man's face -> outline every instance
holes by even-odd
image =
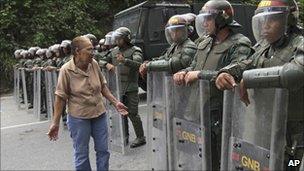
[[[205,16],[204,19],[205,19],[202,24],[202,27],[205,28],[206,32],[207,35],[211,35],[215,33],[215,27],[216,29],[215,25],[215,21],[212,15],[207,15],[209,16]]]
[[[115,42],[118,47],[123,47],[125,43],[125,42],[122,37],[117,37],[116,39],[115,37]]]
[[[178,28],[176,29],[175,29],[171,31],[170,32],[171,37],[173,42],[179,42],[184,33],[184,30],[181,30],[185,28]]]
[[[87,39],[84,41],[83,42],[80,47],[81,47],[83,48],[79,49],[78,53],[79,59],[82,63],[88,64],[92,62],[93,54],[93,47],[89,39]]]
[[[60,55],[59,51],[58,50],[55,54],[55,56],[57,59]]]
[[[103,51],[107,50],[107,45],[101,45],[101,50]]]
[[[67,48],[62,48],[63,53],[66,54],[68,53]]]
[[[262,23],[262,37],[266,39],[269,43],[272,43],[280,39],[284,32],[285,28],[284,29],[284,24],[283,19],[279,19],[278,16],[270,16],[266,18],[264,23]]]

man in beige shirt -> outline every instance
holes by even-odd
[[[98,63],[92,59],[93,55],[93,46],[88,38],[81,36],[72,40],[72,49],[73,57],[70,61],[63,65],[60,71],[55,95],[55,99],[53,119],[49,129],[48,135],[51,140],[58,140],[58,135],[60,119],[63,108],[67,102],[68,112],[67,125],[73,140],[74,154],[75,170],[91,170],[89,159],[89,144],[90,136],[93,137],[96,155],[97,170],[108,170],[109,165],[108,138],[107,124],[104,105],[102,96],[108,99],[122,115],[128,115],[127,107],[116,99],[107,88],[105,79],[100,70]]]

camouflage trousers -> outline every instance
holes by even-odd
[[[127,138],[129,135],[128,117],[130,119],[133,125],[136,136],[136,137],[140,138],[144,136],[144,133],[141,119],[138,113],[138,108],[139,100],[138,91],[134,91],[132,92],[127,92],[123,95],[122,100],[124,104],[128,107],[128,111],[129,113],[127,117],[124,117],[125,121],[126,121],[125,127]]]

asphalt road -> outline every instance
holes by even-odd
[[[50,142],[46,134],[50,123],[50,121],[39,121],[33,114],[32,110],[27,111],[24,109],[19,109],[12,96],[7,96],[5,97],[1,97],[1,147],[1,170],[74,170],[73,161],[73,154],[72,141],[67,130],[60,128],[59,139],[55,142]],[[146,145],[141,147],[133,149],[130,149],[126,155],[111,151],[110,164],[110,170],[147,170],[147,164]],[[146,104],[141,102],[139,109],[139,112],[143,122],[144,128],[146,130],[147,117]],[[96,170],[94,145],[91,138],[90,145],[90,158],[92,169]],[[130,126],[130,141],[135,138],[134,132],[132,126]]]

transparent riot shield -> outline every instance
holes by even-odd
[[[167,74],[164,72],[148,72],[147,77],[147,93],[148,115],[148,120],[147,125],[148,127],[147,132],[148,142],[147,146],[148,166],[148,170],[168,170],[169,166],[168,167],[168,162],[167,135],[167,126],[166,109],[165,86],[165,78]]]
[[[125,122],[123,118],[111,103],[107,100],[106,99],[106,104],[108,120],[109,132],[109,146],[111,151],[119,152],[120,153],[125,154],[127,153],[127,149],[126,134],[124,127]],[[120,91],[121,93],[120,86],[120,77],[118,73],[119,73],[119,68],[115,66],[115,72],[106,70],[103,70],[103,72],[107,81],[107,85],[112,94],[118,99],[120,99]]]
[[[58,75],[56,70],[52,70],[54,71],[51,71],[51,79],[52,83],[50,95],[51,95],[51,99],[52,109],[53,109],[55,98],[55,94],[57,83],[58,77],[57,79]],[[52,116],[52,113],[51,114]]]
[[[23,97],[26,111],[27,109],[28,111],[28,99],[27,90],[26,79],[25,70],[24,68],[20,70],[21,74],[22,85],[23,93]]]
[[[34,102],[33,107],[34,111],[34,115],[37,116],[38,120],[42,120],[41,115],[41,69],[37,69],[39,70],[34,70],[33,82],[34,92]]]
[[[46,100],[47,116],[48,120],[50,120],[52,116],[53,112],[53,86],[54,88],[53,83],[52,72],[48,71],[45,71],[45,82],[46,96]]]
[[[304,155],[303,155],[300,168],[299,171],[304,171]]]
[[[20,82],[21,77],[20,76],[21,71],[19,68],[15,71],[17,71],[16,78],[17,76],[17,83],[16,87],[17,85],[16,89],[17,93],[16,91],[17,101],[18,108],[19,110],[21,105],[20,102],[20,93],[21,89],[20,88],[20,83],[23,81]]]
[[[58,79],[58,71],[54,70],[56,71],[52,71],[52,75],[53,85],[53,102],[54,100],[54,94],[56,90],[57,83]]]
[[[168,109],[167,111],[168,121],[168,152],[170,164],[170,170],[211,170],[212,163],[211,160],[211,132],[209,98],[210,100],[210,92],[209,81],[198,81],[188,86],[179,86],[174,84],[172,78],[167,78],[166,83],[166,93]]]
[[[288,91],[285,89],[248,89],[248,92],[250,103],[247,107],[240,99],[238,88],[233,91],[224,91],[224,98],[223,124],[222,141],[221,170],[283,170],[285,146],[288,99]]]
[[[19,97],[17,95],[17,79],[18,69],[14,67],[14,94],[13,92],[15,102],[17,102],[18,99],[19,101]]]

